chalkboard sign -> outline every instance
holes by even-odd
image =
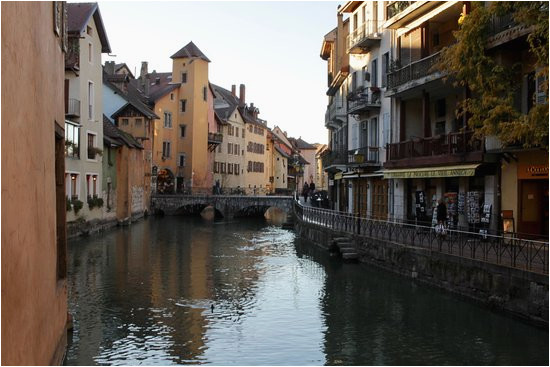
[[[480,223],[480,202],[482,195],[482,193],[478,191],[471,191],[467,193],[467,204],[466,211],[468,222],[471,224],[476,224]]]

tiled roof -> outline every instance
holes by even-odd
[[[295,141],[296,147],[299,149],[316,149],[316,147],[306,142],[300,138],[296,139],[294,139]]]
[[[283,150],[276,145],[274,145],[275,150],[284,157],[288,159],[289,157],[290,159],[290,155],[289,155]]]
[[[93,16],[96,27],[102,46],[101,51],[104,53],[110,53],[111,51],[110,45],[106,33],[101,16],[98,5],[97,3],[68,3],[67,6],[68,30],[69,33],[76,33],[80,35],[85,29],[86,26],[89,22],[91,17]]]
[[[118,110],[110,116],[114,118],[121,112],[129,105],[131,105],[137,109],[141,113],[146,117],[150,119],[156,119],[160,118],[144,103],[145,96],[133,85],[129,83],[128,86],[128,92],[126,93],[119,89],[117,86],[110,82],[111,79],[113,79],[114,75],[108,75],[104,70],[103,75],[103,83],[119,95],[128,102]]]
[[[171,56],[172,59],[179,58],[191,58],[195,57],[200,58],[208,62],[210,62],[210,61],[195,44],[192,41],[188,43],[188,44]]]
[[[147,97],[148,103],[153,103],[170,92],[180,87],[180,83],[172,83],[172,72],[164,72],[160,73],[154,72],[146,74],[145,78],[149,83],[149,90],[147,96],[144,92],[141,83],[141,79],[137,79],[131,80],[130,84],[140,91],[144,95]]]
[[[112,145],[117,146],[125,145],[131,148],[143,149],[143,146],[131,135],[119,129],[113,124],[109,120],[104,114],[103,116],[103,129],[104,139]]]
[[[229,117],[238,106],[239,104],[239,99],[230,92],[230,91],[212,83],[210,84],[214,93],[214,108],[216,113],[221,120],[227,121]]]

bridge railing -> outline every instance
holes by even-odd
[[[548,260],[549,242],[510,237],[448,229],[445,236],[437,235],[433,227],[381,220],[362,218],[353,214],[331,210],[303,206],[298,202],[294,200],[294,212],[298,219],[306,223],[333,230],[380,240],[398,243],[404,245],[425,248],[431,251],[439,252],[498,265],[537,273],[548,274]]]

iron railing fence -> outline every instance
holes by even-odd
[[[391,72],[387,74],[387,78],[388,88],[392,89],[411,81],[427,76],[436,72],[433,67],[439,62],[440,52],[437,52],[420,60],[411,63],[397,70]]]
[[[338,231],[380,240],[394,242],[404,245],[424,248],[461,257],[537,273],[548,274],[548,242],[523,239],[512,236],[501,236],[449,229],[445,236],[437,235],[433,227],[396,222],[363,218],[353,214],[324,209],[303,206],[295,200],[294,205],[295,215],[303,222]]]

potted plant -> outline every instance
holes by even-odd
[[[96,147],[88,147],[88,158],[91,159],[95,159],[96,155],[100,155],[101,156],[103,152],[102,150]]]
[[[75,213],[76,216],[80,210],[83,206],[83,202],[77,199],[73,199],[72,202],[73,209]]]

